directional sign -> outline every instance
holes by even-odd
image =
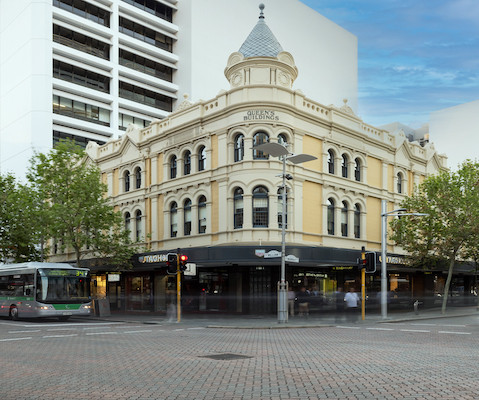
[[[270,251],[264,254],[264,258],[274,258],[281,257],[281,252],[280,252],[276,250],[270,250]]]
[[[299,258],[293,255],[288,255],[285,257],[285,261],[288,262],[299,263]]]

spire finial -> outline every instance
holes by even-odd
[[[262,3],[259,4],[260,14],[259,19],[264,19],[264,15],[263,11],[265,7],[266,6]]]

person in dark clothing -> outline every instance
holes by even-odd
[[[309,293],[307,292],[305,287],[301,287],[300,291],[298,294],[297,298],[298,300],[299,316],[309,316],[309,304],[310,300],[309,297]]]
[[[335,306],[336,310],[335,317],[335,322],[339,322],[342,321],[344,312],[344,293],[342,287],[338,287],[336,292],[334,294]]]

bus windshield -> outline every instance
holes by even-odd
[[[47,303],[83,303],[91,301],[90,290],[90,278],[88,272],[83,270],[44,269],[39,269],[37,275],[36,301]]]

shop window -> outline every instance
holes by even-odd
[[[207,232],[206,231],[207,224],[206,211],[206,198],[205,196],[201,196],[198,201],[198,233],[202,234]]]
[[[330,235],[334,235],[335,231],[335,203],[333,199],[329,197],[328,201],[327,210],[327,226],[328,234]]]
[[[263,152],[259,150],[255,149],[255,146],[266,143],[269,141],[269,136],[264,132],[258,132],[254,135],[253,140],[253,159],[257,160],[264,159],[268,159],[269,157],[268,155]]]
[[[269,203],[268,194],[268,190],[263,186],[257,186],[253,191],[253,199],[252,197],[253,205],[253,227],[268,227]]]
[[[403,193],[403,177],[402,173],[398,173],[397,176],[397,193]]]
[[[347,155],[345,154],[343,154],[342,157],[342,177],[347,178],[348,178],[348,167],[349,159]]]
[[[244,157],[244,135],[240,134],[239,134],[235,137],[234,144],[234,161],[237,162],[242,161]]]
[[[244,210],[243,201],[243,190],[240,188],[236,188],[234,192],[234,229],[238,229],[243,227]]]
[[[184,235],[187,236],[191,235],[192,219],[192,203],[190,199],[187,199],[184,203]]]

